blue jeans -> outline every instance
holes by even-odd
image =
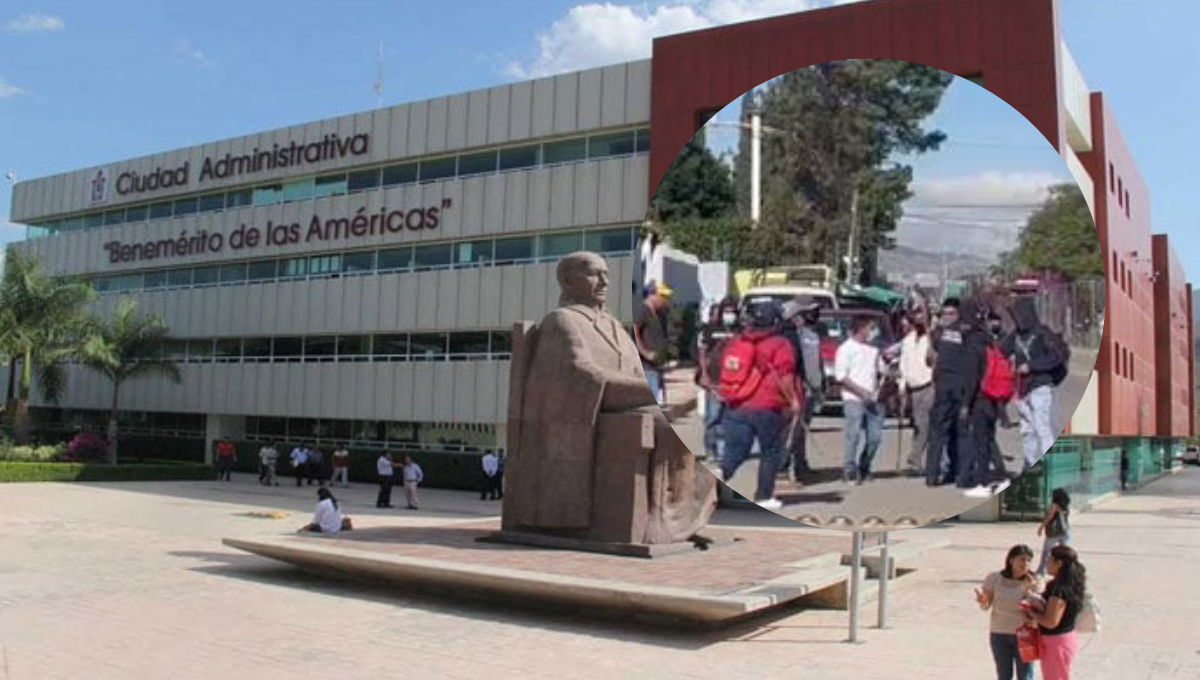
[[[991,649],[996,668],[998,680],[1014,680],[1014,666],[1016,671],[1016,680],[1033,680],[1034,675],[1033,664],[1023,662],[1020,657],[1016,635],[1010,634],[991,633],[990,638]]]
[[[780,461],[782,431],[788,422],[788,417],[780,411],[737,409],[726,409],[724,416],[723,426],[725,437],[725,449],[720,465],[724,481],[728,482],[749,455],[757,438],[760,450],[760,462],[758,471],[755,501],[767,500],[773,497],[776,472]]]
[[[723,441],[722,418],[725,407],[723,403],[719,400],[713,390],[705,390],[704,445],[706,453],[719,464],[722,458]]]
[[[1049,558],[1051,550],[1060,545],[1069,545],[1070,539],[1070,531],[1065,534],[1057,537],[1044,536],[1044,539],[1041,553],[1039,557],[1039,564],[1036,573],[1040,575],[1045,576],[1047,572]]]
[[[660,406],[665,402],[664,388],[661,371],[658,368],[644,362],[643,361],[642,366],[647,378],[650,387],[655,396],[656,401]]]
[[[843,404],[845,420],[845,448],[844,473],[851,478],[862,478],[869,474],[873,460],[882,442],[882,434],[884,418],[882,407],[877,403],[867,405],[859,401],[847,400]]]

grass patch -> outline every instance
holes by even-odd
[[[134,463],[115,465],[92,463],[0,462],[0,483],[63,482],[142,481],[209,480],[216,478],[215,470],[210,466],[198,464],[181,464],[173,461],[168,463]]]

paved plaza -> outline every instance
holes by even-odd
[[[862,645],[845,644],[847,612],[791,609],[724,630],[692,633],[414,595],[322,579],[222,546],[221,537],[275,537],[306,522],[313,489],[264,488],[241,474],[232,483],[198,482],[74,485],[37,484],[0,486],[0,664],[6,680],[98,680],[338,678],[666,678],[991,679],[985,615],[975,607],[971,590],[988,571],[997,568],[1011,543],[1035,543],[1033,524],[938,524],[902,535],[946,537],[948,546],[921,554],[906,565],[916,568],[891,595],[889,629],[874,630],[874,606],[863,609]],[[1200,651],[1194,627],[1200,616],[1200,583],[1187,566],[1200,560],[1200,469],[1189,469],[1076,517],[1074,538],[1103,611],[1103,632],[1084,638],[1075,676],[1089,680],[1200,678]],[[371,486],[358,485],[339,494],[360,526],[405,529],[476,524],[494,518],[500,506],[464,492],[425,491],[421,511],[375,510]],[[761,510],[720,511],[714,524],[739,531],[784,532],[800,541],[849,535],[804,527]]]

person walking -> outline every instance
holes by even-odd
[[[259,457],[263,472],[260,478],[261,483],[268,486],[280,486],[277,477],[277,471],[278,451],[274,442],[270,442],[262,447],[259,452]]]
[[[1038,536],[1044,537],[1042,550],[1037,571],[1040,576],[1045,574],[1053,548],[1062,545],[1068,545],[1070,541],[1070,497],[1066,490],[1060,487],[1053,490],[1052,495],[1052,501],[1039,526],[1037,532]]]
[[[996,437],[997,423],[1001,413],[1015,393],[1015,373],[1013,362],[1003,351],[1001,318],[993,312],[988,314],[988,328],[985,337],[985,366],[979,391],[972,410],[971,430],[974,440],[964,476],[965,496],[973,498],[988,498],[1009,486],[1009,482],[1005,480],[994,486],[987,485],[993,454],[998,448]]]
[[[482,479],[480,500],[499,500],[499,488],[497,482],[499,475],[499,459],[490,448],[485,453],[481,460],[481,464],[483,476]]]
[[[724,444],[722,429],[722,418],[725,408],[719,393],[719,382],[721,357],[728,342],[740,332],[739,317],[736,300],[727,297],[711,311],[709,323],[701,330],[697,351],[698,357],[696,383],[704,392],[704,446],[706,455],[719,465]]]
[[[341,444],[333,453],[332,460],[332,469],[333,473],[330,481],[330,485],[340,482],[344,488],[349,488],[348,476],[349,454],[345,444]]]
[[[1018,375],[1017,408],[1024,444],[1024,471],[1028,471],[1051,446],[1057,437],[1053,424],[1054,402],[1054,388],[1061,384],[1067,376],[1070,351],[1060,336],[1044,325],[1039,319],[1034,300],[1029,297],[1020,297],[1014,302],[1013,315],[1016,328],[1005,343],[1004,352],[1014,358]]]
[[[843,482],[863,484],[869,479],[874,458],[882,442],[884,411],[879,399],[883,369],[880,350],[872,344],[876,330],[874,320],[865,316],[857,316],[852,321],[850,337],[840,345],[835,356],[834,380],[840,385],[845,422],[845,447],[843,471]]]
[[[303,485],[303,481],[308,472],[309,452],[306,446],[302,444],[298,444],[290,453],[289,457],[296,479],[296,486],[299,487]]]
[[[971,456],[970,415],[978,392],[983,368],[984,354],[981,334],[977,330],[977,308],[973,300],[960,301],[951,297],[944,302],[941,309],[941,325],[931,340],[933,376],[935,392],[925,470],[927,486],[937,486],[957,481],[960,487],[965,486],[965,463]]]
[[[754,500],[762,507],[774,510],[782,507],[782,502],[774,497],[776,471],[779,461],[783,435],[790,422],[800,415],[801,407],[794,383],[795,360],[790,343],[780,336],[781,310],[778,302],[770,298],[748,300],[746,314],[747,326],[730,341],[721,358],[720,395],[728,407],[723,417],[726,444],[720,467],[724,481],[729,482],[750,453],[756,440],[761,451]]]
[[[326,476],[324,472],[324,454],[318,446],[314,445],[309,448],[308,467],[308,485],[312,486],[315,481],[318,485],[324,486]]]
[[[911,473],[916,476],[924,475],[929,439],[930,419],[934,402],[933,371],[928,359],[930,352],[929,318],[927,309],[923,306],[915,306],[908,316],[910,328],[901,343],[899,367],[901,393],[910,406],[913,432],[907,466]]]
[[[233,444],[228,437],[222,437],[220,441],[216,444],[216,454],[218,466],[218,480],[231,481],[231,474],[234,463],[236,452]]]
[[[1027,620],[1038,625],[1041,636],[1040,666],[1044,680],[1070,680],[1070,671],[1079,645],[1075,628],[1076,620],[1083,608],[1087,593],[1086,586],[1086,571],[1075,550],[1067,545],[1060,545],[1052,549],[1048,563],[1049,573],[1052,578],[1042,593],[1042,603],[1035,603],[1026,615]]]
[[[798,391],[802,395],[803,407],[797,426],[792,429],[791,441],[784,443],[785,461],[783,467],[793,482],[810,471],[808,448],[811,424],[823,398],[825,387],[825,370],[820,350],[820,337],[816,330],[820,315],[820,304],[794,299],[783,305],[784,335],[791,344],[797,364],[795,377]]]
[[[393,462],[389,453],[385,451],[380,453],[376,461],[377,467],[377,477],[379,484],[379,490],[376,503],[376,508],[389,508],[393,507],[391,503],[391,493],[394,482],[394,469]]]
[[[673,291],[664,284],[656,284],[639,309],[635,319],[634,330],[635,343],[641,356],[642,366],[650,386],[659,405],[664,407],[666,400],[663,367],[665,365],[668,341],[664,317]]]
[[[981,587],[975,590],[976,601],[982,610],[990,611],[990,645],[998,680],[1014,680],[1014,670],[1016,680],[1033,680],[1034,674],[1033,664],[1022,661],[1019,653],[1016,632],[1024,622],[1024,614],[1021,604],[1032,594],[1037,594],[1038,580],[1029,567],[1034,554],[1028,546],[1022,544],[1011,547],[1007,555],[1004,569],[988,574]]]
[[[403,463],[403,478],[407,504],[407,508],[413,510],[418,510],[418,504],[417,488],[424,478],[422,468],[409,456],[405,456]]]

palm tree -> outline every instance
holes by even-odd
[[[161,374],[176,383],[183,381],[178,363],[168,357],[167,348],[171,341],[168,328],[164,320],[156,315],[140,313],[136,301],[125,298],[118,301],[115,312],[109,319],[93,319],[88,332],[73,353],[84,366],[108,377],[112,384],[111,410],[108,425],[108,458],[110,464],[117,464],[117,442],[120,387],[126,380]]]
[[[9,372],[7,403],[11,421],[19,442],[27,439],[28,429],[26,404],[33,376],[37,376],[39,389],[48,402],[57,402],[65,386],[65,374],[62,369],[63,349],[73,344],[86,319],[87,305],[94,299],[95,293],[87,283],[77,278],[46,276],[36,258],[15,248],[8,248],[3,277],[0,281],[0,353],[7,357]]]

